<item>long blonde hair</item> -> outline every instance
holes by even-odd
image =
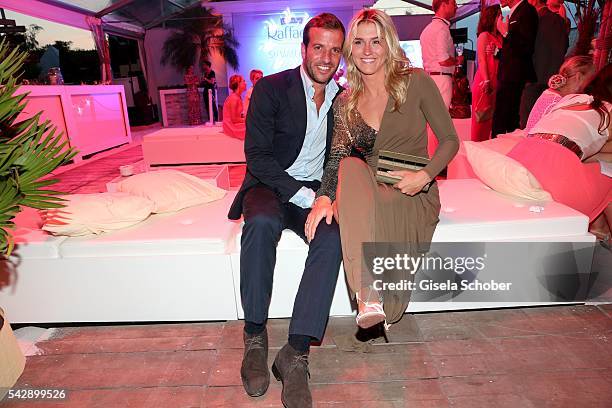
[[[388,51],[385,63],[385,88],[394,100],[394,110],[398,110],[401,105],[406,101],[410,75],[412,68],[410,63],[399,43],[397,31],[390,17],[383,11],[376,9],[363,9],[354,16],[349,26],[347,38],[344,43],[343,52],[346,63],[346,75],[351,91],[347,103],[346,116],[356,113],[358,99],[363,95],[365,88],[363,79],[352,58],[352,47],[357,28],[361,24],[367,22],[375,24],[379,38],[385,41]]]

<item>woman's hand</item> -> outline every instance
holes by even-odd
[[[337,204],[337,200],[335,200],[332,204],[333,216],[337,223],[341,222],[339,220],[339,218]]]
[[[490,80],[485,80],[480,83],[483,93],[488,94],[492,94],[493,90],[492,86],[491,85]]]
[[[409,171],[403,170],[405,171],[393,171],[387,172],[392,176],[398,176],[403,178],[399,182],[393,185],[393,187],[399,189],[403,193],[408,195],[413,196],[418,193],[432,180],[428,174],[424,170],[416,171],[418,172]]]
[[[320,196],[315,201],[305,223],[305,233],[307,241],[311,242],[315,235],[316,230],[319,223],[325,217],[327,225],[331,224],[334,215],[334,211],[332,207],[332,203],[330,198],[326,196]]]

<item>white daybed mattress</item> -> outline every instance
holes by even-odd
[[[35,212],[29,211],[18,217],[18,265],[13,285],[0,291],[0,303],[7,311],[12,322],[145,321],[230,320],[242,317],[239,292],[240,238],[240,224],[226,219],[227,211],[235,193],[229,193],[223,200],[187,209],[174,214],[154,215],[140,225],[100,236],[73,238],[52,237],[39,230]],[[450,180],[440,183],[442,207],[441,220],[434,238],[437,242],[514,240],[519,241],[557,240],[574,242],[581,241],[593,242],[594,237],[587,233],[588,217],[557,203],[547,203],[541,213],[530,212],[529,207],[492,191],[476,180]],[[307,253],[307,245],[292,232],[285,231],[279,244],[272,302],[270,317],[289,317]],[[337,315],[352,313],[345,282],[341,270],[331,313]],[[447,302],[412,302],[408,311],[441,310],[465,307]],[[488,307],[481,303],[471,307]]]

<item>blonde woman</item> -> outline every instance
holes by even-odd
[[[548,82],[548,87],[537,100],[531,110],[526,125],[525,130],[528,134],[538,121],[554,107],[556,103],[569,94],[582,93],[585,86],[593,76],[595,72],[595,68],[591,56],[575,56],[566,59],[559,69],[559,72],[551,77]]]
[[[324,219],[329,224],[335,215],[339,223],[342,242],[344,266],[351,292],[356,295],[358,307],[357,324],[364,329],[383,322],[393,323],[399,320],[406,309],[411,293],[407,291],[378,291],[371,276],[362,266],[362,243],[367,242],[402,242],[409,246],[411,255],[416,255],[417,246],[430,243],[437,223],[440,207],[438,189],[434,179],[458,151],[458,139],[447,109],[435,83],[422,69],[412,69],[399,44],[397,32],[389,16],[376,8],[359,11],[352,20],[343,51],[347,69],[348,90],[339,96],[334,104],[334,132],[330,154],[315,203],[306,223],[305,231],[307,239],[313,239],[318,224]],[[377,183],[375,175],[379,149],[427,157],[427,123],[431,126],[440,143],[429,164],[417,172],[408,171],[390,172],[399,180],[393,185]],[[402,279],[411,279],[410,271],[403,271]],[[391,276],[383,276],[384,281]]]

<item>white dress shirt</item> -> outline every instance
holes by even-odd
[[[450,32],[450,23],[448,20],[435,16],[430,23],[425,27],[420,36],[420,41],[422,52],[423,66],[426,72],[436,72],[453,73],[455,66],[441,66],[440,63],[455,55],[455,51],[453,41]]]
[[[315,91],[312,80],[309,77],[301,65],[300,72],[306,98],[307,124],[304,142],[301,150],[295,162],[286,170],[288,174],[297,180],[304,181],[308,181],[321,180],[323,173],[323,167],[325,155],[327,134],[327,114],[332,105],[333,100],[339,88],[335,81],[331,80],[326,86],[325,91],[325,98],[323,103],[318,112],[314,99]],[[310,208],[315,198],[315,192],[307,187],[303,187],[288,201],[303,208]]]

